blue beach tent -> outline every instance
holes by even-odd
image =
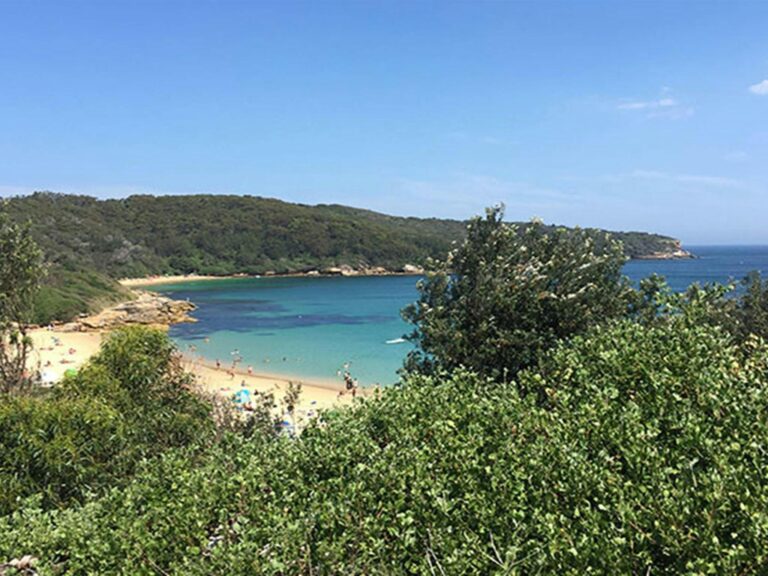
[[[251,397],[250,392],[246,389],[242,389],[234,394],[234,401],[239,404],[242,405],[249,403],[251,401]]]

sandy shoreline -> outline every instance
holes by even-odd
[[[309,272],[277,273],[270,273],[262,275],[254,274],[240,274],[217,276],[192,274],[186,275],[152,276],[137,278],[124,278],[117,280],[121,285],[128,288],[139,288],[186,282],[256,278],[324,278],[345,277],[349,278],[360,277],[418,276],[423,276],[423,270],[410,272],[397,271],[375,272],[358,272],[351,274],[331,273],[315,271]]]
[[[307,382],[278,375],[248,373],[239,369],[232,371],[225,365],[220,369],[204,358],[185,355],[181,360],[186,370],[196,376],[197,384],[208,392],[229,396],[245,388],[252,394],[256,392],[272,392],[277,402],[281,400],[291,381],[302,384],[301,393],[297,407],[297,415],[299,420],[313,416],[318,409],[325,409],[350,404],[353,400],[352,395],[344,390],[343,384]],[[34,346],[31,357],[32,367],[40,370],[44,380],[51,382],[60,380],[68,370],[80,368],[98,351],[103,338],[108,332],[68,332],[40,328],[29,332]],[[359,390],[357,397],[370,395],[372,390]]]
[[[239,278],[246,278],[251,276],[245,275],[217,276],[191,274],[189,275],[155,276],[151,276],[140,278],[124,278],[117,280],[121,285],[128,288],[135,288],[145,286],[152,286],[194,281],[202,281],[221,280]]]

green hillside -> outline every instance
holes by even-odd
[[[423,265],[428,258],[445,255],[453,242],[464,237],[465,223],[453,220],[396,217],[338,205],[309,206],[260,197],[205,195],[181,196],[133,196],[123,199],[99,200],[91,197],[42,192],[9,200],[8,209],[14,220],[31,222],[33,234],[50,263],[49,279],[41,297],[39,320],[64,319],[125,296],[113,279],[158,274],[180,274],[195,273],[216,275],[299,272],[346,264],[356,268],[377,266],[396,271],[406,264]],[[674,250],[678,242],[670,237],[641,233],[617,233],[630,257]]]
[[[51,260],[58,263],[71,262],[99,270],[114,278],[172,273],[232,274],[237,273],[292,272],[339,264],[381,266],[395,269],[407,263],[423,263],[427,257],[445,253],[453,240],[461,237],[465,225],[457,221],[392,217],[368,211],[338,206],[305,206],[269,199],[241,196],[135,196],[119,200],[97,200],[91,197],[39,193],[13,199],[9,206],[13,217],[31,221],[35,237]]]

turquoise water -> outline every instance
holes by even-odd
[[[362,385],[389,384],[397,380],[396,372],[411,345],[400,340],[409,328],[399,317],[399,310],[415,298],[417,277],[392,277],[258,278],[211,281],[164,286],[162,292],[179,299],[188,298],[199,306],[194,315],[199,322],[173,326],[170,333],[183,350],[194,344],[198,353],[212,360],[220,359],[224,366],[230,363],[235,349],[243,359],[241,367],[253,366],[255,372],[272,373],[306,379],[341,382],[340,373],[348,363],[350,372]]]
[[[243,359],[242,367],[252,366],[256,373],[272,373],[302,379],[341,382],[340,372],[348,362],[350,371],[363,385],[390,384],[397,380],[396,373],[411,345],[398,340],[409,331],[409,326],[400,319],[399,311],[416,298],[416,277],[393,277],[271,278],[233,279],[162,286],[159,290],[177,299],[189,299],[199,306],[194,315],[199,322],[172,326],[170,334],[184,351],[195,345],[198,353],[211,360],[220,359],[223,365],[230,364],[235,349]],[[693,282],[723,282],[742,277],[751,270],[758,269],[768,276],[768,247],[692,247],[698,259],[669,261],[631,261],[625,267],[625,272],[634,282],[652,273],[665,275],[673,289],[682,290]]]

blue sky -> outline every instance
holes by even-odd
[[[682,238],[687,243],[768,243],[768,2],[393,2],[49,2],[0,0],[0,195],[43,189],[115,198],[131,194],[230,193],[260,195],[308,203],[342,203],[396,214],[466,218],[495,202],[506,202],[508,219],[540,218],[561,224],[658,231]]]

